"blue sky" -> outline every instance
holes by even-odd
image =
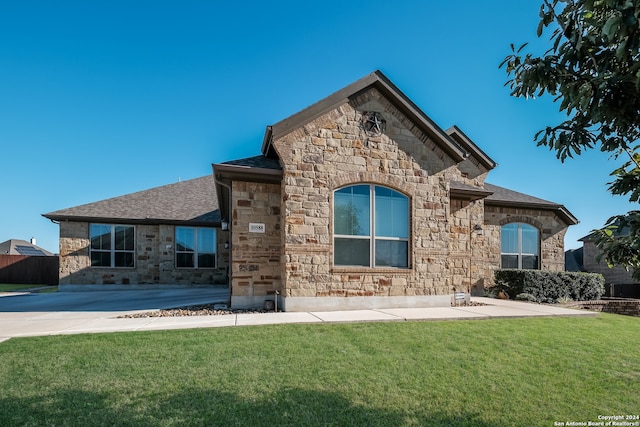
[[[596,150],[562,164],[549,149],[534,146],[534,132],[563,119],[550,99],[527,100],[511,98],[499,63],[509,52],[510,43],[532,42],[533,49],[543,50],[545,42],[535,41],[539,0],[496,0],[491,2],[381,1],[266,2],[166,1],[25,1],[0,3],[0,240],[36,238],[39,245],[53,252],[58,252],[58,227],[40,214],[209,174],[213,163],[259,154],[265,127],[284,119],[375,70],[382,70],[396,85],[444,129],[456,124],[499,164],[486,181],[565,205],[582,223],[569,229],[565,241],[566,249],[582,246],[577,240],[612,216],[638,207],[609,194],[606,185],[617,163]]]

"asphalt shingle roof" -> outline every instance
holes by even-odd
[[[484,189],[493,193],[486,197],[485,201],[492,202],[501,202],[520,203],[532,205],[537,205],[549,207],[558,207],[562,205],[556,203],[518,192],[502,187],[487,183],[484,184]]]
[[[281,166],[278,160],[267,157],[263,155],[259,155],[247,158],[228,161],[222,163],[223,165],[236,166],[240,166],[244,167],[265,169],[282,170]]]
[[[179,182],[117,197],[47,213],[42,216],[55,220],[65,220],[69,219],[91,221],[101,220],[158,223],[189,222],[194,224],[219,222],[220,218],[213,174],[198,178]]]
[[[519,207],[543,209],[555,211],[566,223],[570,225],[579,223],[578,221],[563,205],[532,196],[502,187],[487,183],[484,183],[484,188],[475,187],[456,181],[451,181],[450,186],[451,190],[460,193],[466,193],[477,196],[475,198],[484,198],[486,205]]]

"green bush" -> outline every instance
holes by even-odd
[[[526,293],[521,293],[516,295],[515,299],[521,301],[538,302],[537,298],[534,295]]]
[[[570,299],[576,301],[594,300],[600,298],[604,293],[604,278],[601,274],[570,272],[557,272],[534,270],[514,270],[504,269],[495,271],[496,288],[507,293],[511,299],[515,299],[517,295],[525,293],[533,295],[537,301],[545,303],[554,303],[561,299]]]

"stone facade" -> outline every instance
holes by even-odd
[[[175,229],[174,225],[156,224],[135,224],[135,268],[90,267],[89,238],[89,222],[63,221],[60,224],[60,284],[64,289],[66,285],[109,285],[113,288],[131,288],[137,285],[187,285],[227,283],[228,252],[223,245],[229,238],[229,233],[217,229],[217,269],[197,269],[175,268]]]
[[[354,307],[361,303],[369,307],[378,304],[388,306],[413,304],[446,305],[455,290],[468,291],[474,275],[484,273],[482,242],[472,242],[473,235],[469,231],[474,223],[482,223],[483,203],[458,204],[453,211],[450,205],[449,182],[453,180],[481,186],[487,173],[469,162],[464,164],[466,172],[410,121],[375,89],[371,89],[328,113],[295,130],[273,143],[283,166],[283,220],[285,227],[283,250],[284,262],[283,296],[286,310],[297,310],[309,305]],[[333,267],[333,191],[345,186],[359,183],[371,183],[386,186],[407,195],[410,200],[411,233],[410,248],[410,269]],[[359,124],[364,111],[381,111],[386,121],[386,132],[376,136],[368,135]]]
[[[447,264],[452,276],[452,292],[464,292],[477,295],[483,295],[484,286],[490,283],[493,270],[490,261],[491,245],[496,243],[491,239],[491,234],[485,232],[484,219],[484,204],[483,200],[471,201],[452,199],[451,204],[450,225],[450,251]],[[477,230],[477,226],[483,227],[482,234]]]
[[[487,255],[486,260],[487,272],[485,276],[485,286],[491,286],[493,282],[493,272],[501,266],[501,255],[500,251],[501,245],[501,227],[506,224],[516,222],[529,224],[538,229],[540,237],[540,269],[551,271],[564,271],[564,237],[568,226],[555,214],[551,211],[508,207],[486,206],[484,216],[486,247]]]
[[[406,307],[449,306],[454,293],[479,294],[493,283],[493,273],[501,264],[501,226],[511,222],[529,223],[539,230],[541,269],[562,271],[564,264],[563,238],[568,225],[578,222],[563,206],[485,183],[488,173],[497,165],[455,126],[444,132],[378,71],[267,129],[261,155],[213,165],[214,176],[202,178],[47,214],[50,219],[60,221],[60,282],[65,285],[132,286],[177,284],[196,285],[230,281],[232,308],[262,307],[267,300],[276,300],[279,307],[287,311]],[[408,201],[408,267],[348,267],[334,263],[334,191],[361,183],[385,187],[405,196]],[[126,218],[134,218],[136,238],[135,268],[90,268],[88,218],[125,223]],[[175,267],[175,224],[217,227],[218,269],[179,269]],[[379,122],[371,129],[363,118],[373,115]],[[227,223],[230,231],[221,231]]]
[[[275,291],[280,290],[282,273],[281,254],[282,231],[281,224],[281,194],[279,185],[239,181],[234,181],[232,187],[232,221],[231,302],[233,307],[240,308],[260,307],[266,299],[274,299]]]

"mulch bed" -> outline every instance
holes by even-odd
[[[264,310],[232,309],[228,308],[214,308],[221,304],[205,304],[203,305],[198,305],[181,307],[129,314],[120,316],[117,318],[138,318],[161,317],[172,317],[195,316],[209,316],[233,314],[260,313],[266,313],[270,311]]]

